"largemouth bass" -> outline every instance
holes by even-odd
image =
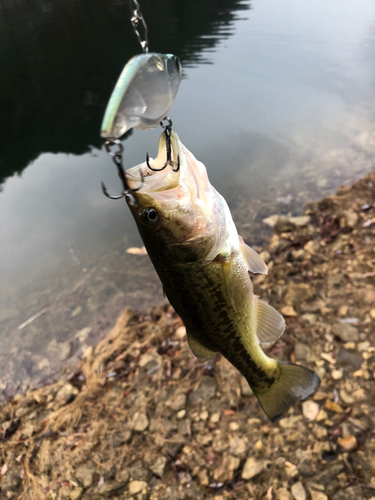
[[[141,170],[145,180],[138,191],[126,195],[128,205],[134,217],[144,244],[161,281],[166,295],[186,326],[188,343],[193,353],[200,358],[212,358],[218,351],[244,375],[265,412],[272,421],[276,420],[295,402],[306,398],[318,388],[320,381],[316,374],[304,367],[271,359],[261,349],[260,344],[270,344],[282,335],[285,327],[284,319],[277,311],[254,295],[249,273],[267,273],[267,268],[260,256],[239,237],[227,203],[209,182],[205,166],[194,157],[181,143],[176,133],[171,131],[172,157],[176,160],[179,155],[180,168],[177,172],[167,169],[158,172],[150,171],[144,163],[126,172],[129,185],[135,189],[139,184]],[[163,167],[166,151],[166,139],[163,133],[159,141],[158,157],[152,164],[153,169]]]
[[[112,93],[106,109],[101,128],[101,136],[105,138],[114,139],[118,138],[132,128],[143,129],[151,129],[159,125],[160,121],[168,114],[178,91],[182,76],[182,70],[179,58],[171,54],[148,53],[136,56],[128,61],[121,74]]]

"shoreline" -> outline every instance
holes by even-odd
[[[375,271],[375,172],[316,202],[308,203],[302,217],[267,217],[276,230],[262,256],[269,266],[269,275],[253,277],[254,291],[287,317],[286,333],[268,350],[271,356],[302,364],[316,371],[323,381],[320,388],[311,400],[293,407],[276,425],[269,422],[240,374],[219,354],[213,363],[197,360],[189,350],[183,325],[170,306],[156,307],[144,315],[127,310],[119,317],[113,330],[98,345],[86,347],[81,363],[70,375],[49,386],[30,390],[0,406],[0,437],[2,452],[0,457],[1,491],[5,498],[18,498],[23,490],[25,498],[97,499],[108,498],[166,499],[203,498],[267,498],[271,500],[324,500],[369,499],[375,496],[375,384]]]

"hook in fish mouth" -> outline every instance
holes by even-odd
[[[153,168],[150,164],[149,155],[147,151],[146,156],[146,162],[147,166],[151,171],[158,172],[163,170],[169,165],[174,172],[178,172],[180,168],[180,158],[177,154],[177,165],[175,168],[176,162],[172,162],[172,158],[171,139],[170,139],[172,128],[172,120],[167,116],[160,122],[160,126],[164,129],[166,144],[166,152],[167,158],[165,164],[160,168]],[[168,121],[167,126],[162,122]]]

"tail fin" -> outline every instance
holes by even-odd
[[[297,402],[305,399],[316,391],[320,384],[320,379],[315,373],[305,367],[293,364],[278,362],[280,372],[279,376],[271,386],[265,391],[258,391],[252,386],[253,391],[257,397],[263,409],[272,422],[279,419],[286,410],[292,405]]]

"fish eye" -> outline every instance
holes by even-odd
[[[146,208],[141,212],[141,216],[143,217],[145,221],[151,224],[155,224],[159,219],[159,216],[157,210],[151,207],[150,208]]]

